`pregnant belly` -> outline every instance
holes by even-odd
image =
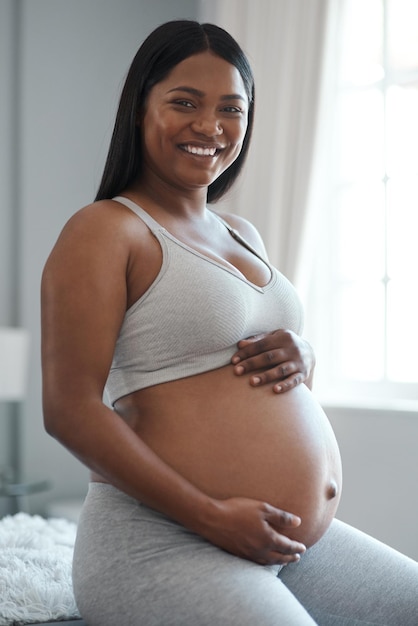
[[[303,384],[281,395],[274,394],[270,388],[251,388],[246,379],[226,375],[224,370],[201,376],[160,386],[149,393],[149,402],[141,398],[141,419],[135,422],[134,429],[166,462],[208,494],[221,499],[236,496],[249,497],[268,502],[277,507],[300,516],[303,522],[298,529],[294,529],[288,534],[309,546],[316,542],[326,530],[335,514],[340,497],[342,481],[340,455],[335,437],[326,415],[310,391]],[[165,396],[171,395],[173,384],[176,388],[170,404]],[[202,381],[206,389],[203,396]]]

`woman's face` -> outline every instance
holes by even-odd
[[[152,88],[146,102],[145,112],[141,121],[144,159],[142,173],[146,179],[152,178],[178,190],[192,190],[205,188],[230,166],[240,153],[247,126],[249,102],[241,75],[235,66],[210,52],[204,52],[189,57],[174,67],[167,77]]]

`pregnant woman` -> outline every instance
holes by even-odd
[[[254,111],[253,77],[245,55],[228,33],[213,25],[178,20],[161,26],[146,39],[135,57],[125,83],[103,178],[95,202],[74,215],[65,227],[45,266],[42,290],[44,410],[46,429],[88,466],[93,474],[79,524],[73,567],[74,590],[79,608],[89,626],[231,625],[394,624],[418,624],[418,568],[415,563],[334,519],[342,488],[340,453],[330,424],[310,390],[313,356],[300,336],[303,320],[297,293],[285,277],[268,263],[262,241],[253,226],[240,217],[218,213],[209,207],[227,191],[239,173],[248,150]]]

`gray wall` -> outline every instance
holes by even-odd
[[[12,323],[16,312],[16,292],[12,286],[16,281],[16,266],[11,262],[17,227],[15,222],[14,191],[15,183],[13,175],[16,156],[14,137],[16,118],[14,114],[14,101],[16,82],[14,78],[14,31],[11,7],[11,3],[0,4],[0,325],[6,325]],[[12,427],[12,410],[8,405],[0,404],[0,473],[3,474],[10,463],[12,455],[9,443]],[[0,501],[0,513],[4,503]]]
[[[339,443],[343,464],[343,485],[342,498],[337,516],[342,520],[368,533],[418,561],[418,489],[417,485],[418,463],[417,453],[418,431],[418,412],[410,410],[345,407],[325,407]]]
[[[159,23],[175,18],[197,18],[199,0],[0,0],[0,173],[1,177],[0,210],[0,325],[22,325],[30,330],[32,338],[28,398],[21,412],[20,452],[23,476],[30,480],[47,478],[53,482],[53,491],[29,497],[26,505],[31,512],[40,512],[50,499],[83,495],[87,482],[87,471],[43,431],[41,405],[39,284],[43,265],[62,227],[71,214],[92,200],[101,175],[121,86],[128,67],[143,38]],[[0,416],[0,466],[9,461],[10,453],[8,438],[10,426],[3,407]]]

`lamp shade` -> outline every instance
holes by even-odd
[[[27,371],[29,348],[29,334],[25,329],[8,327],[0,327],[0,401],[16,401],[21,400],[25,397]]]

